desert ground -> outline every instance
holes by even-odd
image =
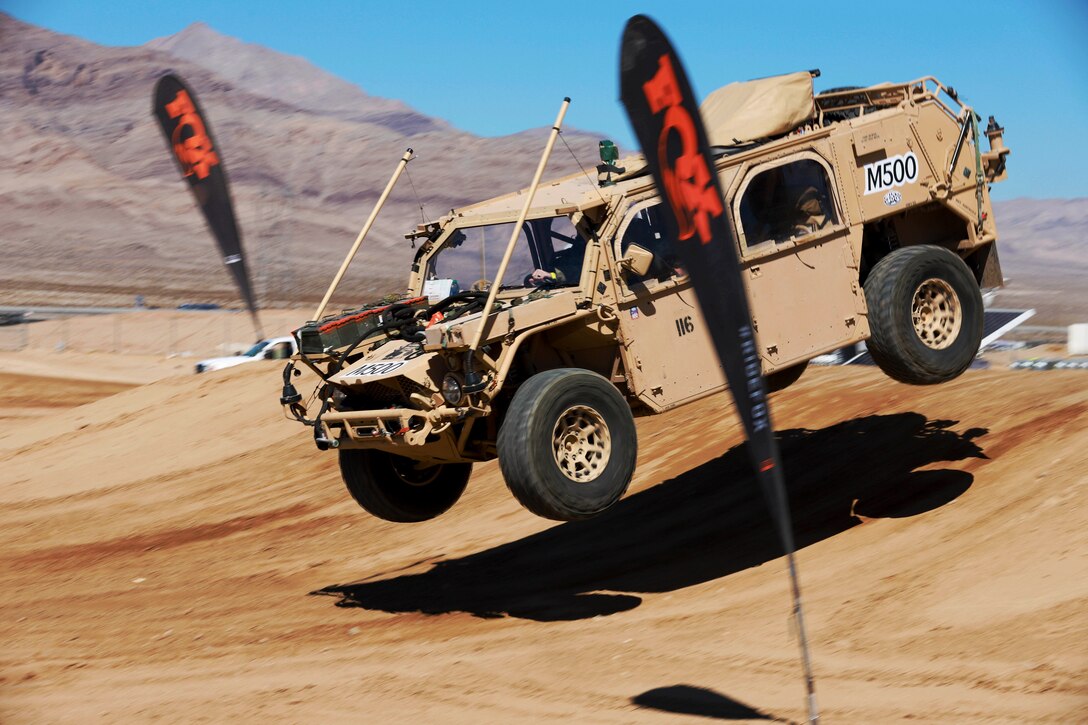
[[[422,525],[379,522],[355,506],[339,480],[335,452],[317,452],[303,427],[284,419],[278,405],[280,365],[269,361],[196,377],[188,360],[163,356],[28,349],[0,355],[0,579],[0,722],[186,722],[629,722],[804,721],[803,688],[784,565],[728,399],[721,394],[664,415],[639,419],[639,467],[630,492],[612,511],[588,522],[557,524],[529,515],[508,494],[494,462],[477,466],[465,496],[448,514]],[[772,399],[791,497],[820,707],[828,723],[1068,723],[1088,720],[1088,372],[973,370],[944,386],[917,388],[894,383],[872,368],[810,368],[798,383]]]
[[[464,498],[446,515],[425,524],[397,525],[373,519],[354,504],[340,481],[335,452],[317,452],[307,429],[284,418],[279,405],[281,364],[270,361],[198,376],[193,362],[245,349],[256,338],[245,314],[154,310],[0,326],[0,723],[284,722],[414,723],[804,721],[804,692],[784,561],[726,394],[638,422],[639,466],[630,492],[612,511],[586,522],[558,524],[529,515],[507,492],[495,461],[477,466]],[[406,146],[419,151],[333,301],[352,306],[402,288],[415,247],[403,234],[453,208],[521,188],[528,181],[547,127],[488,138],[367,92],[308,63],[198,25],[141,46],[106,46],[36,27],[0,12],[0,250],[0,304],[25,306],[175,306],[188,302],[237,305],[237,294],[149,113],[148,94],[165,71],[182,75],[199,91],[225,162],[260,306],[317,303]],[[915,388],[891,382],[874,368],[814,368],[772,401],[791,498],[819,702],[825,723],[1083,723],[1088,712],[1088,372],[1007,370],[1008,350],[998,364],[939,387]],[[1038,310],[1030,324],[1053,330],[1088,319],[1088,198],[997,201],[1005,287],[996,306]],[[548,179],[593,167],[605,129],[578,131],[576,116],[548,166]],[[263,314],[265,334],[282,335],[305,320],[310,308]],[[1029,150],[1010,122],[1011,174]]]

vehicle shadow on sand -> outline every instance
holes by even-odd
[[[469,556],[438,562],[428,572],[326,587],[311,593],[338,596],[337,606],[392,612],[452,613],[465,612],[481,617],[510,616],[540,621],[576,620],[634,609],[643,601],[634,594],[668,592],[719,578],[781,557],[782,551],[760,489],[753,474],[745,447],[741,444],[720,457],[620,501],[611,510],[591,520],[567,523]],[[817,430],[793,429],[778,432],[798,549],[822,541],[872,518],[913,516],[943,506],[964,493],[974,481],[971,473],[955,470],[915,470],[938,462],[987,457],[973,440],[988,433],[985,428],[954,432],[955,421],[928,420],[919,413],[866,416]]]

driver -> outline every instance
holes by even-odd
[[[564,284],[566,280],[564,275],[561,270],[551,271],[537,268],[525,278],[526,286],[555,286]]]
[[[554,254],[553,261],[553,270],[539,268],[535,269],[523,280],[526,286],[542,287],[549,286],[559,286],[578,283],[580,276],[586,246],[582,243],[573,245]]]

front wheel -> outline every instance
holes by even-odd
[[[564,521],[589,518],[611,507],[625,492],[633,475],[637,453],[637,435],[630,407],[615,386],[599,375],[583,369],[565,368],[539,373],[524,383],[513,397],[498,436],[499,464],[508,487],[522,505],[539,516]]]
[[[376,450],[341,449],[338,454],[341,473],[349,492],[359,505],[374,516],[392,522],[413,523],[431,519],[445,512],[458,500],[465,489],[472,470],[472,463],[439,464],[425,465],[411,459]]]
[[[983,331],[984,309],[980,290],[972,274],[961,258],[946,248],[929,245],[916,245],[895,250],[876,263],[864,284],[871,334],[867,346],[874,360],[887,375],[902,382],[919,385],[941,383],[955,378],[968,368],[978,351]]]

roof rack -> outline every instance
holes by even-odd
[[[933,99],[953,118],[959,119],[965,107],[954,88],[946,86],[931,75],[920,79],[898,84],[886,83],[865,87],[834,90],[818,94],[814,97],[818,123],[822,125],[851,118],[898,105],[903,102]]]

